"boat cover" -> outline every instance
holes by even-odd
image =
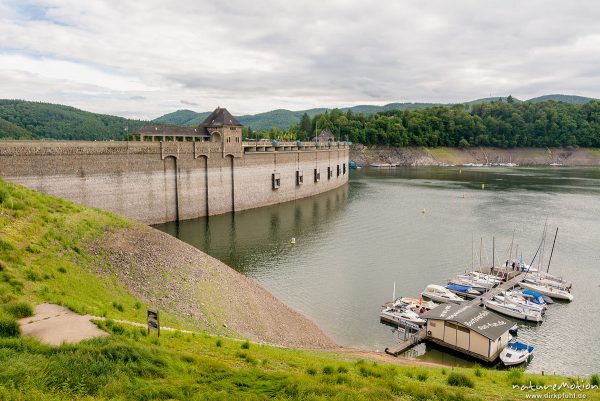
[[[518,350],[526,350],[531,353],[534,349],[534,347],[520,342],[518,342],[514,341],[516,342],[511,342],[508,344],[509,346]]]
[[[449,284],[445,287],[447,288],[455,291],[467,293],[469,291],[470,287],[457,285],[453,284]]]
[[[531,290],[525,289],[521,291],[523,292],[521,293],[529,295],[533,297],[534,297],[536,303],[540,304],[544,304],[546,303],[542,294],[536,292]]]

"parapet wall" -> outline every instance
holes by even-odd
[[[220,144],[208,142],[151,142],[7,141],[0,143],[0,176],[6,180],[81,204],[109,211],[149,224],[188,219],[253,208],[290,201],[328,191],[347,183],[349,152],[348,145],[338,144],[308,148],[288,147],[275,147],[224,155]],[[320,172],[320,181],[314,181],[315,168]],[[273,186],[274,173],[280,184],[278,188]],[[298,183],[298,171],[303,177],[303,182]],[[326,175],[329,167],[332,173],[330,178]]]

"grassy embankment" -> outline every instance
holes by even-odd
[[[134,224],[110,214],[81,207],[0,181],[0,400],[181,399],[245,399],[332,399],[345,400],[436,399],[440,400],[523,399],[524,393],[511,388],[513,384],[550,384],[573,380],[560,377],[528,375],[519,370],[504,372],[481,369],[429,368],[391,365],[355,360],[344,354],[283,349],[201,334],[186,334],[179,332],[163,332],[162,337],[147,336],[144,329],[116,324],[109,320],[97,324],[111,333],[109,337],[85,341],[76,345],[46,346],[34,339],[20,337],[15,319],[32,314],[31,304],[41,302],[60,303],[76,311],[122,319],[141,320],[145,312],[139,300],[129,294],[114,278],[95,275],[94,264],[107,262],[85,250],[86,244],[98,237],[106,230],[117,230]],[[598,399],[598,391],[585,392],[589,399]],[[170,325],[179,324],[173,317]]]

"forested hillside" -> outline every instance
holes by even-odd
[[[300,140],[307,140],[314,136],[315,128],[319,131],[327,127],[337,138],[363,144],[379,144],[399,146],[444,146],[455,147],[484,146],[511,147],[600,147],[600,101],[594,101],[584,104],[570,104],[562,102],[548,101],[536,103],[515,101],[510,99],[479,103],[472,106],[456,105],[451,107],[439,106],[418,110],[392,110],[367,116],[350,111],[344,112],[336,109],[316,116],[291,127],[290,131]]]
[[[69,140],[122,140],[126,138],[128,132],[134,132],[147,122],[100,114],[83,111],[69,106],[17,100],[0,100],[0,118],[8,123],[0,123],[0,139],[46,139]]]

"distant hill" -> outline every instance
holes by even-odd
[[[130,133],[136,132],[140,127],[149,122],[107,115],[88,112],[64,105],[18,100],[0,100],[0,138],[7,139],[51,139],[74,140],[122,140]]]
[[[255,130],[268,130],[273,127],[277,127],[285,130],[294,124],[298,123],[305,112],[310,118],[317,114],[323,113],[332,109],[322,108],[314,108],[300,111],[292,111],[283,109],[279,109],[253,115],[249,115],[235,116],[240,123]],[[199,113],[188,110],[179,110],[154,119],[152,122],[171,125],[183,125],[190,126],[199,125],[211,112],[203,112]],[[342,111],[352,110],[353,113],[362,113],[366,115],[389,110],[410,110],[421,109],[434,106],[440,104],[430,103],[391,103],[383,106],[361,105],[341,108]]]
[[[210,112],[204,112],[200,113],[189,110],[183,109],[185,110],[180,110],[170,113],[164,115],[151,121],[154,123],[169,125],[188,125],[192,126],[199,125],[204,119],[210,115]]]
[[[292,125],[298,123],[305,112],[311,117],[315,115],[332,109],[324,108],[315,108],[307,110],[293,111],[283,109],[279,109],[253,115],[235,116],[240,123],[255,130],[268,130],[273,127],[277,127],[281,129],[287,129]],[[361,113],[366,115],[391,110],[416,110],[436,106],[449,106],[453,104],[435,103],[391,103],[382,106],[370,105],[361,105],[339,108],[345,112],[351,109],[353,113]],[[165,115],[151,121],[157,123],[175,125],[185,125],[192,126],[197,125],[203,121],[210,112],[202,112],[200,113],[189,110],[180,110]],[[586,97],[565,95],[547,95],[527,100],[525,101],[534,103],[549,100],[560,101],[572,104],[583,104],[596,99]],[[507,97],[488,97],[461,103],[471,107],[483,103],[500,100],[506,101]],[[515,102],[523,101],[513,97]]]
[[[550,95],[546,95],[534,98],[527,100],[528,102],[535,103],[551,100],[559,102],[563,102],[571,104],[585,104],[593,100],[598,100],[598,99],[586,97],[571,95],[552,94]]]

